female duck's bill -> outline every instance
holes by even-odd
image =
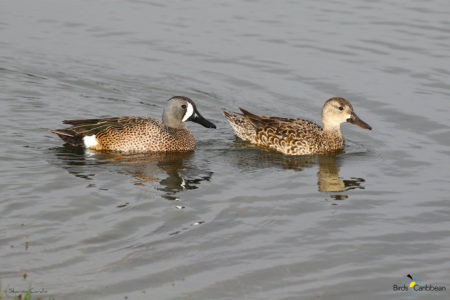
[[[352,112],[350,116],[351,117],[347,119],[347,122],[354,124],[364,129],[372,130],[372,127],[368,124],[363,121],[353,112]]]

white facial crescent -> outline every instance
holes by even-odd
[[[193,114],[194,113],[194,109],[191,103],[189,103],[188,101],[187,106],[186,112],[182,120],[184,122],[188,120]]]

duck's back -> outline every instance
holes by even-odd
[[[194,150],[195,146],[195,140],[190,130],[186,129],[176,129],[167,127],[164,123],[155,119],[138,117],[140,118],[131,118],[119,126],[112,126],[96,134],[98,145],[92,149],[103,150],[110,150],[124,152],[153,152],[176,151],[187,151]]]
[[[322,127],[311,121],[302,119],[275,117],[268,117],[258,116],[241,109],[243,114],[236,114],[225,113],[225,115],[230,122],[238,137],[251,143],[269,148],[290,155],[303,155],[325,153],[342,148],[343,144],[343,139],[339,140],[339,137],[330,143],[330,137],[325,134]]]
[[[324,141],[322,134],[323,132],[322,128],[313,122],[302,119],[286,119],[276,117],[272,119],[276,122],[258,128],[254,143],[262,145],[283,153],[293,155],[303,155],[316,153],[321,151]]]
[[[153,118],[141,117],[121,117],[119,118],[72,120],[63,121],[63,123],[72,125],[72,127],[63,129],[53,130],[51,131],[57,134],[66,142],[74,146],[82,146],[94,150],[107,150],[127,153],[144,152],[190,151],[195,149],[195,140],[193,134],[186,127],[178,129],[168,127],[162,122]]]

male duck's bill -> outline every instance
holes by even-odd
[[[203,117],[197,110],[195,106],[194,105],[193,112],[189,117],[188,117],[186,121],[191,121],[199,124],[207,128],[216,128],[216,125],[211,122]],[[187,117],[189,112],[189,111],[187,111],[186,114]]]

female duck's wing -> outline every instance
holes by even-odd
[[[273,117],[259,116],[249,112],[247,110],[240,108],[244,117],[251,122],[252,125],[257,129],[267,128],[269,127],[275,129],[279,128],[280,129],[288,127],[289,128],[296,128],[301,129],[303,128],[309,130],[322,130],[320,126],[313,122],[308,120],[295,118]]]

